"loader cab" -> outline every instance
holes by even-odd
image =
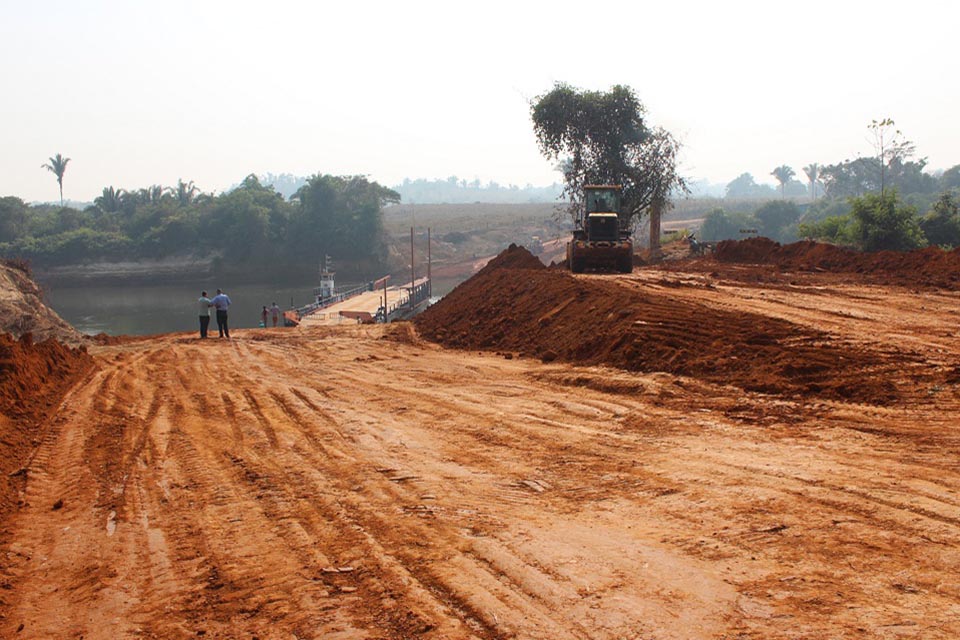
[[[621,190],[619,186],[608,185],[584,186],[585,212],[583,220],[583,227],[590,241],[606,241],[615,242],[620,238],[620,223],[619,219]]]
[[[587,216],[594,213],[612,213],[619,214],[620,210],[620,194],[621,190],[619,186],[604,185],[584,186],[585,207]]]

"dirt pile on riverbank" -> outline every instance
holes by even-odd
[[[588,365],[606,365],[643,372],[661,371],[740,387],[747,390],[791,396],[815,396],[880,404],[894,401],[897,391],[889,376],[903,363],[853,345],[841,343],[827,335],[780,319],[719,309],[674,298],[658,289],[640,287],[627,278],[575,277],[561,270],[544,269],[524,248],[511,247],[470,280],[466,281],[414,320],[422,337],[450,347],[511,352],[548,361],[559,360]]]
[[[14,507],[19,488],[24,480],[23,473],[18,473],[42,438],[43,423],[49,420],[51,411],[58,405],[67,389],[92,365],[92,359],[83,348],[72,348],[52,339],[36,343],[28,332],[18,339],[8,334],[0,334],[0,519]]]
[[[890,284],[919,285],[955,289],[960,287],[960,250],[945,251],[936,247],[931,247],[907,252],[885,251],[866,253],[825,243],[803,241],[782,245],[767,238],[759,237],[739,241],[731,240],[723,241],[718,244],[714,255],[717,261],[726,263],[759,264],[771,265],[780,270],[819,271],[862,274],[871,280]]]
[[[50,338],[70,344],[80,344],[83,340],[83,336],[43,302],[42,290],[32,279],[29,267],[24,263],[19,261],[5,260],[0,262],[0,333],[8,333],[17,338],[29,332],[38,343]]]

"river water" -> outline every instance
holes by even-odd
[[[44,285],[46,303],[68,322],[82,332],[88,334],[105,333],[109,335],[142,335],[186,331],[198,331],[198,312],[197,301],[202,290],[207,290],[211,299],[217,290],[204,283],[179,283],[175,285],[160,284],[129,286],[108,286],[56,287]],[[232,302],[229,312],[230,328],[251,328],[259,326],[262,307],[276,302],[282,309],[303,306],[313,301],[311,285],[294,287],[279,285],[249,284],[224,287]],[[460,280],[434,281],[434,297],[445,295]],[[216,321],[212,318],[210,330],[216,336]]]

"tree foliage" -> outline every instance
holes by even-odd
[[[102,195],[94,199],[94,205],[101,211],[105,213],[116,213],[121,211],[125,192],[121,189],[116,189],[112,186],[103,188]]]
[[[581,200],[584,186],[590,184],[617,184],[623,187],[623,224],[629,224],[653,205],[667,207],[674,192],[686,190],[685,180],[678,174],[676,165],[679,144],[665,129],[648,127],[644,119],[645,108],[631,88],[618,84],[606,92],[581,90],[559,82],[552,90],[536,98],[531,105],[531,115],[535,133],[541,152],[546,158],[558,162],[564,174],[563,196],[571,201],[571,211],[575,211]]]
[[[812,163],[802,168],[807,178],[809,186],[809,195],[812,201],[817,199],[817,190],[820,174],[820,165],[817,163]]]
[[[943,172],[939,181],[939,188],[945,191],[955,189],[960,189],[960,165],[955,165]]]
[[[757,223],[756,219],[748,213],[726,211],[722,208],[715,208],[707,214],[700,228],[700,238],[705,241],[712,242],[730,239],[741,239],[743,230],[755,228]]]
[[[61,206],[63,206],[63,178],[70,158],[65,158],[59,152],[56,155],[50,158],[48,163],[41,165],[41,167],[46,169],[53,173],[56,177],[59,187]]]
[[[927,241],[922,230],[916,209],[902,201],[894,189],[881,194],[870,194],[850,199],[850,213],[843,216],[832,216],[811,224],[801,224],[800,233],[805,236],[854,246],[864,251],[894,250],[899,251],[909,250],[925,246]]]
[[[28,209],[25,203],[19,198],[11,197],[0,198],[0,243],[12,241],[24,234],[27,228],[27,223]]]
[[[382,206],[400,199],[396,193],[360,176],[311,176],[293,201],[287,201],[271,187],[263,185],[251,174],[235,189],[217,196],[202,193],[192,182],[179,181],[175,187],[167,188],[157,185],[139,189],[105,188],[93,205],[84,210],[46,205],[28,206],[17,198],[0,198],[0,256],[30,258],[37,266],[70,264],[104,260],[129,260],[182,256],[213,257],[222,268],[256,277],[272,272],[292,272],[314,263],[322,251],[338,258],[341,264],[378,264],[382,257]]]
[[[920,221],[920,226],[927,240],[932,244],[944,247],[955,247],[960,246],[960,199],[950,192],[944,192]]]
[[[793,169],[786,165],[782,165],[775,168],[771,173],[781,185],[781,197],[785,197],[785,188],[788,182],[794,177],[795,173]]]
[[[291,229],[298,253],[315,261],[328,254],[342,262],[352,256],[377,254],[380,249],[382,221],[382,208],[389,203],[397,203],[400,199],[396,192],[360,176],[343,177],[328,175],[315,175],[293,196],[300,204],[291,221]]]
[[[801,214],[800,208],[794,202],[782,200],[774,200],[766,203],[759,207],[752,216],[756,219],[760,235],[779,241],[791,241],[795,239],[795,232],[788,232],[791,226],[795,224],[800,218]]]
[[[924,246],[926,241],[920,228],[915,209],[902,203],[895,190],[879,194],[868,194],[853,201],[850,215],[854,225],[854,230],[860,249],[865,251],[890,250],[908,250]]]

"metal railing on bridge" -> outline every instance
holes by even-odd
[[[338,288],[334,290],[334,295],[322,299],[301,307],[295,308],[295,310],[300,317],[312,314],[321,309],[323,309],[348,299],[365,292],[373,290],[373,281],[362,285],[353,285],[348,287]],[[320,294],[319,288],[314,290],[315,299]]]

